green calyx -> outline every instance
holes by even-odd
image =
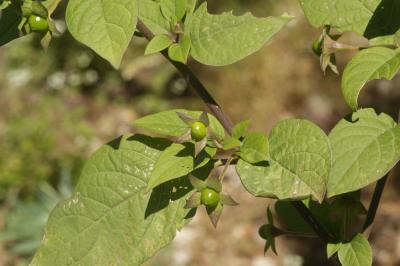
[[[193,123],[191,127],[191,138],[195,141],[197,142],[202,140],[206,137],[207,133],[207,128],[205,124],[199,121],[197,121]]]
[[[207,187],[208,188],[204,188],[201,192],[201,203],[208,207],[216,207],[220,201],[220,197],[219,193],[215,190]]]
[[[30,15],[28,19],[28,23],[32,32],[47,32],[49,29],[49,25],[47,19],[40,16],[34,15]]]
[[[322,52],[323,40],[321,39],[317,39],[313,42],[312,46],[312,50],[316,56],[321,56]]]

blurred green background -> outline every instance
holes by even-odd
[[[0,48],[0,265],[26,265],[40,242],[48,214],[58,201],[70,195],[85,160],[101,145],[123,133],[136,132],[130,125],[134,119],[143,115],[175,107],[193,109],[205,108],[190,88],[161,55],[142,56],[146,41],[135,37],[124,58],[121,69],[117,71],[91,51],[73,40],[66,30],[63,20],[63,6],[54,15],[62,35],[53,40],[47,54],[41,50],[38,36],[29,35]],[[194,62],[188,63],[235,122],[248,118],[252,119],[252,129],[267,132],[278,120],[295,116],[312,120],[328,131],[342,117],[350,111],[345,105],[340,92],[340,77],[329,72],[324,76],[319,67],[319,59],[312,54],[310,47],[313,40],[320,35],[320,31],[309,26],[296,0],[231,0],[222,2],[208,2],[212,12],[232,10],[237,15],[249,10],[258,16],[279,15],[285,12],[296,17],[270,44],[257,53],[231,66],[214,68],[200,65]],[[217,231],[212,228],[205,215],[199,214],[187,228],[180,232],[174,242],[146,265],[228,265],[232,266],[297,265],[326,265],[324,249],[318,241],[306,240],[282,239],[278,241],[279,258],[269,253],[263,257],[263,243],[257,234],[257,228],[265,222],[265,209],[269,201],[254,198],[244,191],[233,170],[226,184],[241,206],[226,210]],[[376,265],[400,265],[399,182],[392,179],[384,196],[384,202],[378,213],[375,229],[372,235]],[[371,83],[360,98],[364,106],[372,106],[395,117],[400,105],[400,80],[397,76],[392,82],[380,81]],[[340,71],[352,54],[343,53],[339,57],[338,63]],[[344,38],[350,42],[357,37],[349,35]],[[370,193],[366,191],[364,197],[366,201]]]

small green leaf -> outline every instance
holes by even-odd
[[[162,14],[164,15],[164,17],[170,21],[172,21],[176,22],[182,20],[186,12],[187,2],[187,0],[161,0],[160,2]]]
[[[145,50],[145,55],[147,55],[159,52],[169,47],[173,42],[169,36],[165,35],[157,35],[149,42]]]
[[[195,12],[190,19],[187,31],[190,35],[192,46],[191,54],[194,59],[204,64],[217,66],[228,65],[238,61],[257,51],[288,23],[292,18],[286,15],[279,17],[257,18],[248,13],[242,16],[235,16],[231,13],[225,13],[218,15],[212,15],[207,12],[207,4],[203,3]]]
[[[171,110],[149,115],[136,120],[132,123],[136,126],[141,127],[156,133],[168,136],[179,137],[186,133],[189,128],[189,126],[178,116],[177,112],[185,113],[191,116],[196,119],[200,116],[202,112],[198,111],[191,111],[179,109]],[[225,134],[224,128],[222,126],[215,117],[210,114],[208,114],[211,129],[217,138],[222,140],[224,138]]]
[[[372,265],[372,250],[370,245],[366,238],[362,234],[358,234],[348,243],[342,243],[339,248],[338,251],[339,260],[343,266],[368,266]]]
[[[224,139],[223,144],[223,148],[224,150],[228,150],[236,148],[241,146],[241,141],[235,138],[231,137],[228,137]]]
[[[97,53],[111,63],[115,68],[119,67],[123,55],[130,42],[134,32],[137,20],[138,12],[138,2],[134,0],[109,0],[105,1],[91,0],[69,0],[66,13],[66,22],[69,30],[74,38],[93,49]]]
[[[246,189],[252,194],[256,196],[271,197],[276,197],[280,199],[292,199],[305,198],[311,195],[321,203],[325,194],[327,181],[331,165],[331,152],[328,137],[317,125],[305,120],[290,119],[279,122],[273,129],[269,137],[269,147],[270,159],[266,162],[253,165],[248,163],[243,160],[239,160],[236,169]]]
[[[164,18],[163,14],[161,12],[160,4],[151,0],[139,0],[140,7],[139,10],[139,17],[142,22],[156,35],[169,34],[170,30],[170,25],[168,20]]]
[[[338,252],[338,251],[341,247],[342,243],[328,243],[327,246],[327,257],[328,259],[332,257],[334,254]]]
[[[355,111],[358,107],[357,102],[360,91],[368,81],[384,78],[389,80],[393,78],[400,68],[400,49],[393,50],[388,48],[380,47],[371,48],[362,50],[354,57],[353,57],[344,70],[342,81],[342,92],[347,103]]]
[[[238,139],[245,136],[246,133],[250,124],[250,120],[246,120],[241,122],[237,124],[236,124],[232,131],[232,137]]]
[[[246,136],[238,153],[241,158],[246,161],[253,164],[263,161],[268,160],[269,158],[269,151],[268,140],[264,133],[251,133],[250,134]]]
[[[150,179],[148,183],[148,189],[152,189],[157,186],[168,181],[184,176],[190,173],[194,168],[194,160],[193,156],[194,152],[194,148],[192,143],[186,143],[184,146],[183,144],[171,143],[171,145],[164,150],[160,155],[154,165],[154,169],[151,175]]]
[[[377,115],[373,109],[362,109],[352,114],[351,118],[341,120],[332,131],[329,136],[332,148],[332,170],[330,174],[328,185],[328,197],[332,197],[336,195],[360,189],[376,181],[385,175],[400,159],[400,128],[391,117],[383,113]]]
[[[169,54],[170,59],[186,64],[190,49],[191,45],[190,38],[187,34],[182,37],[182,40],[178,43],[171,45],[168,51],[168,56]]]

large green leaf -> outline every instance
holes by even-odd
[[[400,49],[394,50],[388,48],[378,47],[367,49],[361,51],[355,56],[351,60],[346,67],[343,74],[342,83],[342,92],[347,103],[354,110],[358,108],[357,102],[360,91],[367,82],[376,79],[382,79],[380,78],[392,79],[400,68]]]
[[[102,147],[89,159],[84,168],[74,195],[70,199],[60,202],[51,214],[46,229],[42,244],[33,260],[31,265],[139,265],[152,256],[155,252],[169,243],[176,234],[176,230],[181,228],[186,222],[188,211],[183,208],[185,204],[185,195],[191,191],[192,187],[186,177],[169,182],[157,187],[151,194],[146,192],[147,185],[155,164],[164,149],[170,145],[169,141],[139,135],[122,137]]]
[[[363,34],[375,10],[381,1],[382,0],[299,0],[302,7],[307,18],[312,25],[316,27],[321,27],[327,25],[334,27],[341,31],[354,31],[360,34]]]
[[[302,7],[307,18],[312,25],[316,27],[321,27],[327,25],[331,26],[341,31],[353,31],[370,39],[379,36],[394,34],[400,27],[400,1],[396,0],[299,0]]]
[[[360,189],[376,181],[385,175],[400,159],[400,128],[391,117],[383,113],[377,115],[373,109],[362,109],[357,112],[352,114],[351,118],[341,120],[332,131],[329,136],[332,148],[332,169],[328,183],[328,197]]]
[[[338,256],[342,266],[368,266],[372,265],[372,250],[366,238],[362,234],[358,234],[348,243],[343,243],[338,246]]]
[[[218,66],[231,64],[242,59],[258,50],[290,21],[291,17],[287,16],[278,17],[258,18],[248,14],[240,16],[235,16],[230,13],[226,13],[218,15],[213,15],[208,13],[206,3],[203,3],[195,12],[190,20],[187,31],[190,35],[192,46],[191,55],[198,61],[204,64]]]
[[[269,138],[269,143],[270,161],[252,165],[240,159],[236,168],[246,189],[252,194],[256,196],[270,197],[272,196],[282,199],[293,199],[304,198],[311,195],[321,202],[325,195],[327,179],[331,166],[331,154],[328,137],[319,127],[308,121],[295,119],[290,119],[279,122],[273,129]]]
[[[168,20],[164,17],[161,11],[160,4],[151,0],[139,0],[139,17],[142,22],[156,35],[165,34],[169,34],[170,29],[170,25]]]
[[[142,127],[156,133],[168,136],[178,137],[183,135],[189,130],[190,126],[185,123],[177,114],[178,112],[187,114],[196,119],[201,115],[201,111],[191,111],[180,109],[176,109],[174,110],[170,110],[146,116],[136,120],[132,123],[136,126]],[[223,139],[225,134],[224,128],[222,126],[215,117],[208,113],[208,115],[210,122],[210,126],[213,132],[219,139]]]
[[[91,0],[70,0],[66,12],[66,20],[68,28],[71,33],[77,40],[90,47],[101,56],[107,60],[115,67],[119,67],[123,55],[135,31],[138,13],[138,4],[136,0],[109,0],[105,1]]]

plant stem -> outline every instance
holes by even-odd
[[[388,178],[388,174],[378,181],[375,187],[374,191],[369,208],[368,209],[365,221],[363,227],[362,232],[366,231],[370,225],[372,225],[373,222],[375,218],[377,210],[379,206],[380,200],[383,193],[384,188]]]
[[[169,58],[168,53],[164,50],[162,53],[170,63],[174,65],[187,81],[193,88],[205,103],[215,117],[217,118],[228,133],[232,133],[231,132],[233,128],[233,124],[229,118],[225,115],[221,108],[218,104],[210,94],[205,87],[201,82],[186,65],[179,62],[174,61]],[[146,39],[151,40],[155,36],[147,27],[143,22],[139,20],[137,24],[137,29],[144,35]]]
[[[234,158],[233,154],[227,161],[218,179],[222,182],[225,176],[227,170],[229,166]]]
[[[169,58],[168,53],[164,50],[162,53],[170,63],[174,65],[181,74],[185,77],[187,81],[193,88],[205,103],[208,107],[212,113],[219,121],[228,133],[231,134],[233,128],[233,124],[226,114],[223,112],[221,108],[198,78],[192,72],[189,67],[184,64],[174,61]],[[323,241],[327,242],[331,242],[334,238],[318,221],[304,204],[303,202],[299,201],[292,201],[293,206],[302,217],[310,226],[314,231]],[[140,20],[138,20],[137,29],[143,34],[146,39],[150,41],[155,36],[147,26]]]
[[[302,217],[304,221],[308,223],[314,231],[324,242],[329,243],[334,242],[335,238],[335,236],[331,234],[328,230],[325,229],[313,215],[304,203],[300,201],[291,201],[292,206],[293,206]]]

